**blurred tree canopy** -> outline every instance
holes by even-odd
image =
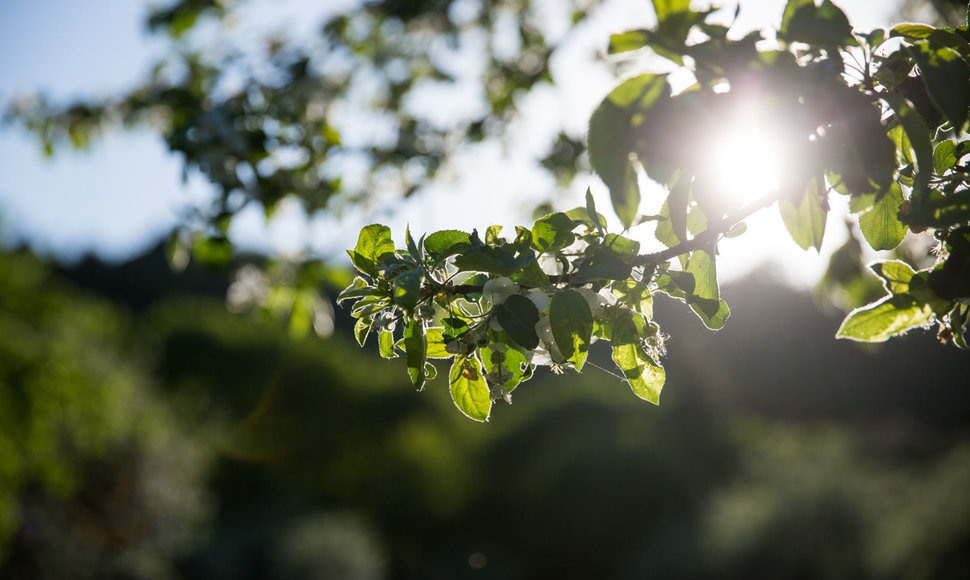
[[[583,20],[592,2],[578,0],[555,5],[527,0],[396,0],[348,2],[327,12],[315,38],[291,40],[286,35],[241,39],[231,33],[246,0],[178,0],[150,13],[147,29],[170,39],[170,54],[156,65],[150,78],[124,96],[55,104],[42,97],[26,98],[13,105],[5,117],[34,132],[50,155],[60,146],[86,147],[102,132],[118,127],[151,126],[184,161],[185,172],[201,172],[218,192],[210,206],[190,208],[172,239],[172,260],[182,265],[190,252],[209,262],[224,262],[233,254],[227,234],[233,218],[246,206],[257,205],[270,217],[284,197],[296,198],[308,213],[360,204],[377,206],[417,191],[463,146],[500,135],[516,114],[516,100],[538,84],[551,84],[550,57],[575,23]],[[543,164],[565,177],[576,173],[575,160],[582,150],[581,135],[563,136]]]
[[[187,546],[209,514],[205,491],[201,486],[212,454],[202,425],[185,423],[178,418],[178,405],[160,398],[146,372],[146,353],[129,345],[132,329],[127,317],[108,303],[81,295],[69,284],[52,274],[50,267],[24,251],[0,254],[0,507],[0,576],[11,578],[47,578],[162,577],[171,571],[172,559]]]
[[[678,579],[766,577],[912,579],[960,576],[969,567],[970,507],[966,500],[970,415],[963,353],[938,347],[929,336],[911,335],[871,353],[830,338],[833,318],[818,314],[809,298],[760,278],[723,289],[742,316],[714,337],[687,312],[661,307],[661,322],[681,343],[670,354],[671,379],[677,382],[661,409],[629,405],[627,390],[604,375],[538,376],[498,421],[485,429],[455,413],[447,389],[430,388],[426,396],[413,397],[397,365],[355,345],[350,316],[338,313],[335,335],[328,341],[294,340],[280,326],[226,312],[227,273],[195,268],[172,275],[161,248],[118,266],[92,259],[55,268],[23,252],[4,253],[0,312],[4,330],[0,360],[4,400],[23,398],[36,409],[12,419],[17,406],[7,403],[3,427],[5,532],[0,576],[16,578],[463,578],[661,577]],[[608,352],[595,348],[591,360],[608,361]]]

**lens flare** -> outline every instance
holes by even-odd
[[[728,131],[721,137],[714,141],[710,159],[720,194],[729,197],[738,204],[753,201],[777,190],[782,176],[784,156],[780,142],[772,136],[770,132],[757,127],[745,127]]]

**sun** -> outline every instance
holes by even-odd
[[[729,129],[712,141],[709,159],[714,179],[717,184],[719,195],[726,196],[733,202],[740,205],[757,200],[778,190],[783,173],[785,157],[782,143],[767,129],[754,125],[747,124]]]

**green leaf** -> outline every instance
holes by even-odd
[[[706,250],[697,250],[691,254],[687,264],[686,272],[692,274],[695,282],[693,294],[699,298],[717,302],[719,298],[718,284],[716,274],[716,264],[714,254]],[[717,309],[716,304],[713,310],[710,314],[713,315]]]
[[[517,260],[515,255],[508,249],[488,246],[478,246],[470,249],[459,255],[455,260],[456,267],[461,271],[471,271],[484,272],[507,276],[511,274],[523,265]]]
[[[363,347],[370,332],[372,323],[372,319],[369,317],[363,317],[358,319],[355,325],[354,334],[357,341],[360,346]]]
[[[905,294],[909,293],[911,280],[917,274],[910,265],[900,261],[888,261],[870,264],[869,268],[879,277],[880,277],[885,288],[890,294]]]
[[[571,280],[576,283],[584,283],[596,280],[621,280],[629,277],[639,251],[639,242],[614,234],[607,234],[602,245],[592,247],[587,250],[588,256],[582,260]]]
[[[577,224],[564,213],[560,212],[555,212],[536,221],[531,231],[533,245],[542,252],[551,253],[567,247],[575,241],[575,235],[571,232]]]
[[[662,366],[656,362],[644,352],[640,345],[641,337],[633,317],[638,316],[629,311],[622,311],[612,323],[613,359],[637,396],[647,401],[658,404],[661,390],[665,381],[665,372]]]
[[[660,214],[660,219],[657,224],[654,235],[656,239],[669,248],[675,246],[679,243],[679,238],[674,232],[673,226],[670,218],[669,203],[669,197],[661,208]]]
[[[355,267],[363,273],[373,276],[376,272],[376,266],[386,256],[394,254],[394,245],[391,239],[391,231],[389,227],[379,224],[371,224],[361,229],[355,250],[348,252]]]
[[[339,304],[344,301],[354,299],[358,299],[372,294],[375,292],[376,288],[369,286],[366,280],[358,276],[338,295],[335,301]]]
[[[395,343],[394,341],[393,332],[386,330],[382,330],[379,334],[379,350],[380,356],[387,359],[395,358],[399,357],[394,350]]]
[[[588,219],[592,221],[598,232],[601,237],[606,235],[605,222],[597,211],[595,206],[595,202],[591,193],[590,187],[587,190],[585,197],[585,206],[588,215]]]
[[[455,340],[461,339],[470,329],[467,322],[459,318],[449,317],[441,320],[443,327],[442,338],[445,343]]]
[[[717,305],[714,309],[708,301],[695,300],[689,303],[691,309],[695,312],[705,325],[708,328],[712,330],[721,330],[730,314],[730,310],[726,302],[722,300],[717,301]]]
[[[642,29],[638,29],[610,35],[608,49],[608,54],[616,54],[624,52],[638,50],[648,45],[650,37],[650,31]]]
[[[563,356],[573,364],[577,371],[581,371],[586,359],[590,344],[593,327],[593,320],[589,305],[583,295],[576,291],[567,289],[556,294],[552,297],[549,308],[549,316],[552,332],[555,342]]]
[[[518,271],[509,276],[513,281],[522,286],[540,287],[544,287],[550,284],[549,276],[542,270],[537,261],[533,260]]]
[[[784,224],[795,242],[804,249],[815,247],[817,251],[821,246],[825,228],[828,206],[823,186],[817,178],[813,177],[809,181],[797,205],[789,199],[783,199],[779,201],[779,207]]]
[[[814,0],[789,0],[783,13],[782,22],[779,32],[779,38],[787,42],[801,42],[826,47],[830,47],[856,44],[851,34],[852,28],[845,14],[829,0],[823,0],[820,6],[816,6]]]
[[[423,255],[418,246],[415,242],[409,230],[409,225],[406,225],[405,237],[408,253],[414,261],[420,264],[423,260]]]
[[[591,215],[586,207],[576,207],[564,212],[571,220],[580,224],[584,224],[592,228],[596,228],[598,224],[605,224],[606,222],[605,217],[600,213],[596,214],[596,219],[592,219]]]
[[[591,116],[588,135],[588,151],[591,165],[609,189],[613,208],[624,227],[630,227],[636,218],[640,201],[640,194],[635,170],[630,155],[637,137],[633,121],[634,114],[643,115],[653,107],[659,99],[669,96],[669,90],[665,76],[645,74],[626,80],[609,93]]]
[[[933,152],[930,132],[921,116],[910,105],[906,100],[889,92],[883,96],[890,105],[905,133],[909,150],[906,155],[915,163],[915,173],[911,201],[917,206],[925,202],[930,191],[929,186],[933,165]]]
[[[523,295],[513,294],[506,299],[503,303],[495,307],[494,314],[502,328],[517,345],[527,350],[532,350],[539,344],[539,338],[534,327],[539,320],[540,316],[534,303]]]
[[[733,226],[725,235],[726,238],[736,238],[744,234],[747,230],[747,226],[745,222],[739,222]]]
[[[901,243],[905,236],[908,228],[901,223],[897,215],[904,200],[901,186],[895,181],[890,187],[887,193],[866,212],[860,216],[859,221],[860,230],[871,247],[876,250],[890,250],[895,248]]]
[[[919,41],[928,41],[932,47],[946,47],[954,49],[965,56],[970,55],[970,48],[966,39],[958,32],[951,28],[936,28],[930,25],[913,23],[903,23],[895,26],[891,29],[891,37],[902,37],[915,44]]]
[[[416,268],[404,272],[395,277],[392,288],[392,299],[395,304],[403,309],[410,314],[413,310],[419,298],[422,284],[424,277],[424,272],[422,268]]]
[[[629,278],[627,279],[614,282],[611,288],[612,293],[617,297],[618,301],[649,319],[653,318],[652,299],[648,286],[645,283]]]
[[[970,64],[954,49],[946,46],[940,47],[933,46],[927,41],[919,41],[907,49],[917,62],[928,93],[933,103],[950,121],[958,134],[965,125],[970,107]]]
[[[470,247],[470,234],[457,230],[441,230],[428,235],[424,242],[424,247],[427,253],[437,262],[445,258],[463,251]]]
[[[486,244],[494,245],[498,243],[502,239],[500,235],[503,228],[503,226],[499,225],[492,225],[487,228],[486,232],[486,236],[485,240]]]
[[[482,422],[487,421],[491,410],[492,402],[487,383],[482,375],[479,363],[475,357],[459,357],[455,358],[449,373],[450,390],[453,401],[461,412],[471,419]]]
[[[952,141],[948,140],[944,140],[937,145],[934,151],[934,164],[937,175],[942,175],[955,165],[958,161],[956,157],[956,144]]]
[[[690,180],[681,176],[672,187],[669,195],[667,199],[667,203],[670,219],[670,225],[676,240],[667,240],[675,242],[672,244],[668,244],[668,247],[687,240],[687,214],[690,192]]]
[[[882,194],[893,181],[893,177],[897,168],[896,147],[881,121],[881,108],[872,105],[871,99],[854,89],[843,87],[826,88],[826,107],[839,111],[840,121],[826,126],[824,136],[820,138],[819,145],[823,149],[827,167],[838,176],[839,190],[854,195],[873,193]]]
[[[455,355],[448,353],[444,346],[449,342],[444,339],[444,328],[433,327],[426,330],[427,350],[426,356],[430,359],[448,359]]]
[[[929,305],[920,303],[910,294],[895,294],[880,301],[852,311],[845,319],[837,332],[836,337],[865,342],[882,342],[892,337],[928,323],[932,320],[933,312]]]
[[[931,25],[916,23],[902,23],[896,25],[891,28],[891,36],[896,37],[904,37],[913,40],[928,39],[937,29]]]
[[[524,369],[528,366],[526,356],[514,348],[505,348],[505,345],[493,344],[479,349],[483,366],[487,375],[492,376],[500,373],[508,378],[500,385],[511,393],[524,379]],[[497,366],[500,371],[495,371]]]
[[[653,4],[658,22],[662,22],[672,15],[675,14],[689,11],[690,0],[653,0]]]
[[[426,367],[427,357],[427,339],[422,321],[411,319],[405,328],[404,337],[404,346],[409,377],[418,390],[422,390],[427,379]]]
[[[621,259],[630,265],[634,265],[640,249],[640,243],[629,238],[616,234],[606,234],[601,249],[615,254]]]

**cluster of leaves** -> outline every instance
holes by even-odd
[[[404,349],[413,381],[420,387],[429,376],[428,356],[455,357],[450,376],[455,403],[469,416],[485,420],[497,389],[509,390],[529,376],[539,355],[549,354],[551,363],[582,369],[589,343],[596,337],[613,342],[613,357],[638,396],[656,402],[664,378],[657,358],[664,344],[650,317],[650,292],[662,291],[687,303],[712,330],[722,327],[729,309],[719,296],[716,272],[717,243],[724,237],[743,233],[743,218],[775,203],[792,239],[803,249],[821,248],[831,195],[845,195],[865,240],[876,251],[898,247],[907,232],[931,232],[939,241],[939,260],[921,272],[899,261],[873,264],[889,295],[850,313],[836,336],[873,343],[936,322],[942,338],[964,348],[970,301],[970,168],[964,162],[970,151],[965,131],[970,103],[970,30],[907,23],[863,34],[853,31],[844,13],[828,0],[788,0],[777,35],[767,38],[758,30],[736,40],[713,16],[714,10],[693,11],[688,0],[654,0],[657,27],[615,34],[610,38],[609,53],[625,56],[648,48],[694,78],[688,87],[674,93],[669,74],[640,74],[626,79],[608,94],[589,119],[588,149],[592,167],[608,187],[614,211],[625,228],[656,220],[656,237],[668,250],[639,256],[639,244],[621,235],[607,234],[588,194],[586,208],[546,216],[508,242],[490,228],[485,240],[459,232],[437,232],[399,252],[382,226],[366,227],[351,257],[362,274],[341,298],[354,300],[360,342],[376,327],[385,357]],[[726,198],[701,144],[712,135],[726,130],[735,110],[756,109],[766,122],[781,126],[780,145],[792,163],[777,188],[763,198],[742,204]],[[658,216],[641,215],[640,174],[666,186],[666,198]],[[511,283],[509,300],[488,299],[489,285]],[[395,342],[394,323],[405,325],[403,341]]]
[[[509,400],[513,389],[531,377],[537,365],[550,366],[555,373],[570,367],[580,372],[586,364],[591,343],[600,339],[612,343],[612,358],[637,396],[657,404],[666,373],[658,360],[664,351],[664,338],[652,317],[651,291],[658,290],[692,303],[714,329],[722,324],[727,310],[707,288],[694,287],[692,274],[659,268],[639,255],[639,243],[621,235],[605,233],[605,218],[596,212],[591,195],[587,193],[587,206],[550,214],[536,221],[531,229],[516,227],[514,239],[502,238],[500,225],[489,227],[483,240],[477,232],[438,231],[416,241],[406,232],[406,248],[396,250],[389,228],[377,223],[364,228],[350,257],[361,274],[337,299],[353,302],[357,340],[362,346],[370,334],[376,334],[381,357],[392,358],[404,353],[410,378],[418,389],[437,375],[432,359],[452,359],[448,379],[453,400],[462,413],[478,421],[488,420],[494,400]],[[701,258],[693,268],[699,274],[708,262]]]
[[[924,285],[896,284],[885,278],[885,271],[898,272],[893,264],[874,265],[891,295],[850,313],[837,336],[864,341],[881,341],[912,328],[939,322],[942,336],[963,347],[970,292],[966,243],[970,221],[970,174],[964,162],[970,148],[964,133],[970,107],[970,34],[968,27],[940,28],[918,24],[903,24],[862,34],[853,31],[843,12],[829,1],[789,0],[772,49],[763,49],[765,37],[758,31],[736,40],[728,37],[729,27],[709,22],[712,11],[691,11],[687,1],[656,0],[658,27],[612,35],[609,52],[617,54],[649,48],[690,72],[696,82],[674,95],[667,75],[643,74],[624,81],[607,96],[590,121],[589,146],[592,165],[608,186],[616,213],[627,227],[634,223],[640,203],[637,175],[639,169],[669,188],[656,238],[670,247],[707,235],[724,233],[752,210],[777,202],[782,220],[796,243],[804,249],[821,247],[831,194],[846,195],[866,242],[876,251],[896,248],[908,232],[932,231],[940,241],[940,260],[929,270],[911,274]],[[784,127],[780,142],[788,157],[798,162],[784,174],[778,192],[740,209],[726,203],[710,173],[710,159],[696,153],[699,140],[723,129],[731,112],[753,102],[767,119]]]

